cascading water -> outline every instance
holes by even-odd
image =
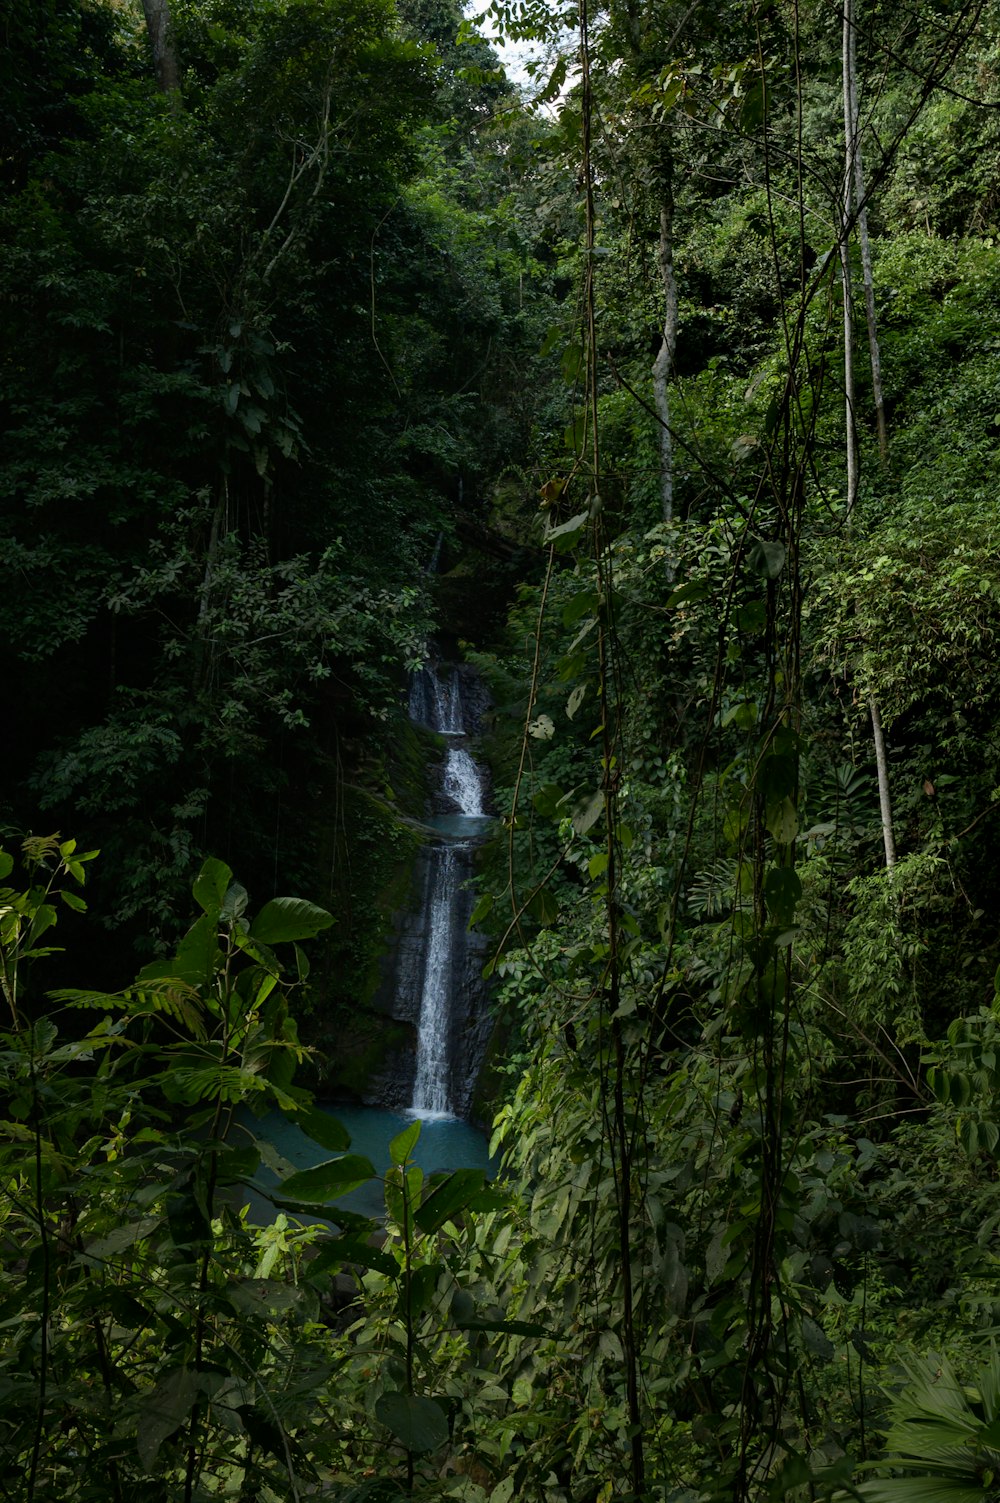
[[[463,748],[449,747],[446,756],[444,771],[443,788],[445,795],[456,802],[460,816],[481,818],[484,813],[482,806],[482,779],[480,770],[471,755]]]
[[[450,1060],[451,1028],[450,1005],[453,980],[451,959],[455,935],[455,899],[458,887],[458,862],[455,848],[441,846],[433,853],[429,925],[430,941],[426,957],[418,1026],[416,1065],[411,1108],[417,1114],[452,1114],[450,1087]]]
[[[437,665],[429,662],[412,675],[409,696],[409,713],[412,720],[432,730],[449,735],[464,735],[466,731],[464,719],[460,675],[453,665]]]
[[[480,978],[481,944],[466,931],[473,898],[466,888],[473,869],[474,849],[485,828],[483,774],[464,742],[474,718],[466,701],[462,674],[454,666],[429,663],[414,675],[410,695],[410,715],[415,721],[449,738],[441,773],[438,816],[429,821],[439,837],[429,848],[418,929],[421,943],[411,943],[399,971],[400,987],[415,994],[417,1039],[416,1062],[410,1110],[421,1116],[458,1115],[467,1110],[484,1043],[484,1002]]]

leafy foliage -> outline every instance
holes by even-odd
[[[5,999],[3,1440],[16,1497],[456,1498],[471,1503],[990,1497],[996,1489],[997,1157],[996,859],[997,25],[995,7],[596,6],[573,20],[533,3],[490,7],[507,34],[547,46],[533,115],[496,74],[494,54],[449,4],[279,0],[247,7],[174,0],[182,89],[157,97],[129,14],[97,4],[10,9],[2,205],[3,595],[8,703],[24,724],[3,750],[12,805],[76,813],[109,859],[87,895],[156,956],[124,992],[67,973],[49,1008],[33,985],[56,925],[76,925],[91,854],[57,837],[28,840],[25,877],[0,895]],[[475,921],[488,929],[501,1030],[493,1083],[504,1193],[470,1170],[424,1179],[414,1123],[394,1142],[378,1229],[331,1203],[374,1171],[293,1077],[310,1059],[291,1011],[340,1043],[345,1014],[315,1022],[324,987],[366,1001],[383,923],[417,840],[421,748],[403,727],[398,688],[438,613],[490,682],[497,836],[484,855]],[[844,193],[844,23],[859,52],[872,293],[889,424],[887,453],[876,444],[874,376],[855,333],[853,382],[844,374],[847,280],[860,318],[867,257]],[[252,919],[231,863],[271,894],[288,866],[338,892],[336,919],[305,900],[270,897]],[[316,1165],[290,1174],[252,1124],[274,1106],[317,1142]],[[278,1174],[273,1220],[254,1228],[240,1199],[263,1161]],[[336,934],[307,1002],[304,940]],[[862,468],[856,499],[843,456],[854,433]],[[191,871],[200,917],[182,934]],[[899,859],[882,862],[887,804]]]
[[[0,1363],[5,1471],[26,1500],[70,1484],[78,1497],[210,1496],[221,1486],[263,1497],[294,1496],[304,1484],[348,1470],[370,1427],[385,1426],[401,1449],[412,1481],[413,1457],[441,1448],[450,1436],[444,1408],[420,1389],[441,1380],[418,1338],[436,1285],[452,1277],[447,1250],[470,1206],[501,1204],[478,1170],[424,1177],[410,1159],[420,1123],[396,1138],[385,1193],[390,1221],[378,1246],[373,1223],[340,1209],[340,1228],[276,1213],[270,1226],[252,1227],[240,1195],[273,1150],[253,1132],[254,1117],[274,1106],[337,1155],[317,1168],[281,1176],[274,1202],[309,1215],[375,1175],[367,1158],[345,1152],[350,1138],[292,1079],[305,1054],[287,1004],[295,983],[273,949],[313,937],[331,922],[330,914],[300,899],[275,898],[249,919],[247,894],[222,862],[208,860],[193,886],[201,913],[171,959],[145,967],[131,987],[114,994],[67,988],[52,994],[58,1013],[31,999],[31,1022],[19,988],[30,963],[44,955],[36,940],[56,922],[58,900],[75,910],[90,854],[54,837],[24,842],[29,887],[3,890],[6,918],[0,940],[4,989],[14,1025],[1,1040],[7,1116],[2,1129],[5,1306],[13,1333]],[[373,1340],[385,1304],[386,1366],[365,1418],[359,1389],[337,1395],[358,1346],[322,1320],[321,1294],[338,1268],[350,1283],[366,1268],[377,1281],[364,1346]],[[406,1334],[403,1370],[390,1357],[399,1320]],[[79,1030],[79,1017],[97,1011],[100,1020]]]

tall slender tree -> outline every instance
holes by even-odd
[[[162,92],[169,96],[175,108],[179,100],[180,71],[174,36],[169,0],[142,0],[143,10],[152,53],[154,71],[157,83]]]
[[[846,515],[850,525],[857,499],[860,471],[860,454],[853,344],[853,320],[850,239],[852,226],[857,223],[861,250],[865,308],[881,458],[884,465],[887,455],[887,433],[881,377],[881,364],[876,319],[858,103],[856,30],[854,0],[844,0],[842,67],[845,156],[840,243],[844,325],[844,370],[846,437],[847,494]],[[886,867],[890,872],[897,863],[886,742],[875,691],[871,688],[868,698],[876,765],[881,825]]]

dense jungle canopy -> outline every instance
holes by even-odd
[[[24,1503],[453,1499],[459,1503],[986,1502],[1000,1490],[1000,245],[1000,9],[994,0],[579,0],[495,0],[478,23],[444,0],[6,0],[0,9],[0,602],[5,688],[0,868],[0,1497]],[[392,1042],[376,1004],[381,961],[419,849],[435,737],[407,719],[404,685],[432,641],[476,670],[492,698],[481,741],[497,821],[479,859],[473,922],[487,940],[496,1032],[476,1104],[503,1167],[427,1178],[414,1163],[417,1122],[396,1138],[378,1221],[328,1206],[375,1171],[319,1100],[355,1098]],[[268,1109],[303,1127],[323,1162],[291,1175],[253,1124]],[[240,1212],[242,1188],[263,1164],[284,1178],[268,1225]],[[501,61],[515,42],[533,59],[515,83]]]

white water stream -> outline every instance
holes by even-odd
[[[484,813],[483,776],[480,768],[461,740],[467,731],[461,676],[453,667],[429,665],[414,676],[410,697],[411,718],[455,740],[446,749],[440,786],[450,812],[438,823],[443,838],[429,852],[430,865],[425,903],[426,935],[417,1032],[416,1066],[410,1111],[423,1117],[454,1116],[453,1082],[461,1061],[455,1061],[455,1018],[462,1010],[462,989],[467,983],[468,962],[466,924],[469,910],[465,886],[472,869],[472,852],[482,829]]]
[[[449,747],[446,755],[443,784],[443,792],[456,803],[460,816],[483,817],[482,773],[480,769],[468,751],[461,747]]]

